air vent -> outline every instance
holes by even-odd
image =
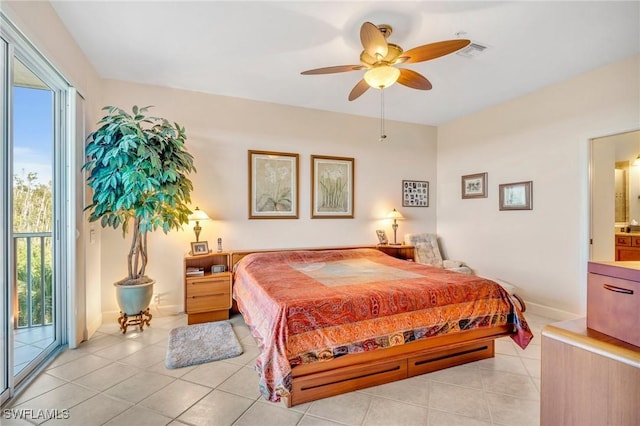
[[[471,58],[475,57],[479,55],[485,51],[489,47],[481,44],[472,42],[466,47],[455,53],[465,57]]]

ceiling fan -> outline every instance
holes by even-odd
[[[384,24],[377,26],[370,22],[365,22],[360,28],[360,37],[363,48],[360,58],[360,65],[347,65],[326,67],[304,71],[302,75],[326,74],[362,70],[366,70],[364,77],[355,86],[349,94],[349,101],[353,101],[363,94],[370,87],[381,89],[388,87],[396,82],[408,87],[421,90],[430,90],[432,85],[426,77],[410,69],[404,68],[398,68],[394,65],[421,62],[437,58],[454,52],[465,47],[470,44],[470,40],[464,39],[447,40],[424,45],[405,51],[398,45],[386,42],[392,31],[391,26]]]

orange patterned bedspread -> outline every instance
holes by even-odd
[[[374,249],[316,251],[287,251],[249,254],[238,263],[235,274],[233,296],[261,351],[257,361],[261,391],[266,400],[277,401],[291,390],[291,368],[298,364],[328,360],[350,353],[361,352],[402,344],[416,340],[478,328],[514,324],[515,333],[511,336],[523,349],[533,337],[522,314],[502,287],[490,280],[396,259]]]

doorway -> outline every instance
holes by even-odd
[[[640,165],[634,163],[640,154],[640,130],[636,130],[599,138],[595,138],[590,141],[591,145],[591,247],[590,260],[605,261],[615,261],[615,234],[625,228],[633,221],[640,222]]]

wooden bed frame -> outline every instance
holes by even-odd
[[[511,325],[496,327],[475,329],[454,334],[438,336],[401,345],[365,352],[347,355],[328,361],[298,365],[292,368],[292,389],[289,397],[282,397],[288,407],[323,398],[403,379],[478,360],[494,357],[494,340],[514,333]],[[259,252],[306,250],[321,250],[363,248],[375,248],[375,246],[360,246],[356,247],[335,247],[245,251],[232,253],[232,264],[234,268],[238,261],[248,254]]]

